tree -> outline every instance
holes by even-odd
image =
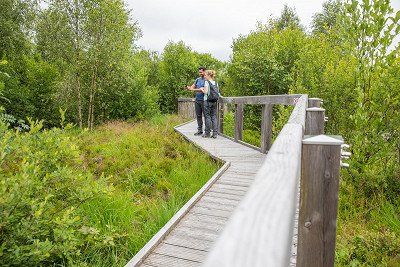
[[[283,30],[287,28],[303,28],[300,24],[300,20],[296,12],[295,8],[290,7],[286,4],[285,4],[283,9],[281,12],[280,17],[272,20],[272,24],[279,30]]]
[[[317,13],[313,15],[312,26],[312,30],[313,34],[317,34],[319,33],[326,34],[336,26],[338,22],[338,19],[343,11],[342,8],[342,2],[339,0],[329,0],[325,2],[324,1],[322,8],[322,12]]]
[[[37,3],[33,0],[2,0],[0,12],[0,59],[5,58],[10,59],[19,58],[19,56],[30,52],[31,48],[30,37],[32,33],[34,23],[34,19],[37,12]]]
[[[56,63],[65,77],[60,85],[60,101],[64,102],[67,107],[76,105],[77,122],[82,128],[84,115],[87,115],[87,128],[92,129],[94,125],[96,114],[107,118],[107,108],[111,105],[105,105],[100,97],[108,94],[108,90],[121,95],[126,93],[132,95],[132,66],[133,44],[140,32],[136,24],[131,22],[130,11],[126,9],[122,0],[107,1],[103,0],[54,0],[49,3],[48,9],[44,11],[38,28],[38,46],[44,58]],[[132,101],[141,97],[141,92],[137,91]],[[129,97],[124,99],[130,101]]]

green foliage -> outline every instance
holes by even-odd
[[[181,41],[176,43],[170,42],[165,46],[159,66],[158,70],[159,88],[159,102],[161,111],[165,113],[177,112],[177,100],[179,96],[193,96],[193,94],[184,89],[188,85],[192,85],[195,79],[198,75],[198,67],[202,66],[209,69],[213,68],[217,70],[217,77],[218,75],[218,68],[221,68],[223,64],[208,54],[202,54],[195,52],[183,42]]]
[[[232,63],[228,66],[227,81],[227,91],[233,95],[250,95],[292,93],[306,93],[310,96],[323,98],[329,120],[326,127],[328,133],[341,134],[350,145],[353,154],[350,160],[350,169],[342,172],[342,180],[339,201],[339,216],[336,260],[337,266],[398,266],[400,262],[399,256],[398,198],[400,191],[400,101],[400,86],[399,79],[400,71],[399,46],[393,43],[400,31],[400,12],[395,13],[387,0],[353,1],[343,3],[335,1],[325,2],[322,13],[314,15],[313,34],[306,35],[296,28],[276,29],[276,25],[259,26],[258,30],[246,36],[242,36],[234,41]],[[255,107],[245,111],[249,121],[245,121],[244,139],[255,143],[253,137],[259,136],[259,111]],[[286,120],[289,110],[274,110],[274,136]],[[225,120],[224,130],[233,135],[233,115],[228,114]],[[251,129],[251,138],[245,135]]]
[[[9,130],[4,124],[0,124],[1,133],[0,148],[0,227],[1,231],[0,262],[2,266],[18,265],[23,266],[55,265],[68,266],[123,266],[215,172],[218,165],[178,136],[170,126],[179,123],[178,117],[159,117],[158,122],[135,124],[116,122],[107,124],[91,132],[83,131],[67,126],[63,129],[42,130],[42,122],[31,120],[31,130],[23,134]]]
[[[280,17],[273,19],[270,23],[273,27],[279,30],[283,30],[289,28],[302,28],[300,24],[300,20],[296,12],[295,8],[290,7],[286,4],[285,4],[281,12]]]
[[[322,6],[322,12],[314,14],[312,22],[312,28],[313,34],[328,34],[330,31],[338,26],[338,21],[343,11],[342,8],[342,2],[338,0],[329,0],[324,2]]]

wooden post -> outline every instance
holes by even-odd
[[[329,267],[334,266],[337,210],[338,201],[339,179],[342,140],[323,135],[305,138],[302,143],[302,151],[300,201],[299,227],[297,267]]]
[[[243,104],[238,104],[236,105],[235,116],[235,126],[234,139],[236,143],[238,140],[242,140],[243,136]]]
[[[221,134],[223,134],[223,128],[224,112],[224,103],[221,101],[219,101],[218,106],[218,132]]]
[[[273,105],[271,104],[270,104],[263,105],[262,110],[261,134],[261,143],[260,147],[262,153],[266,153],[269,149],[271,145],[272,129],[272,111]]]
[[[309,98],[308,101],[308,106],[309,108],[313,107],[317,107],[320,108],[322,104],[323,100],[322,102],[322,99],[318,98]]]
[[[325,116],[325,110],[326,109],[313,107],[314,108],[307,108],[306,111],[306,120],[305,131],[305,135],[315,135],[324,134]]]

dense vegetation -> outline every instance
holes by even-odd
[[[393,43],[394,38],[400,34],[400,12],[394,13],[388,1],[375,1],[349,1],[345,3],[330,1],[325,3],[322,12],[314,16],[312,34],[306,33],[300,25],[293,10],[287,7],[283,10],[281,18],[265,25],[259,25],[256,30],[247,35],[241,36],[234,41],[232,58],[228,68],[225,92],[234,95],[248,95],[292,93],[306,93],[313,97],[323,98],[328,117],[327,132],[333,134],[341,134],[351,146],[352,156],[349,162],[351,167],[342,171],[339,201],[339,215],[336,260],[337,266],[400,266],[400,131],[400,79],[400,45]],[[249,142],[258,142],[259,129],[260,107],[247,109],[244,137]],[[286,114],[281,110],[275,110],[275,114]],[[282,18],[287,18],[288,23],[281,23]]]
[[[22,134],[8,129],[5,124],[1,124],[0,201],[1,207],[0,226],[1,233],[0,262],[2,266],[16,265],[23,266],[56,264],[61,265],[80,265],[105,266],[124,265],[213,174],[219,166],[180,138],[171,127],[181,121],[176,117],[157,116],[150,121],[136,124],[125,122],[114,122],[105,124],[97,128],[92,132],[78,130],[69,126],[62,129],[41,130],[41,123],[32,123],[30,131]]]
[[[216,70],[224,95],[247,95],[301,93],[323,98],[328,117],[327,133],[342,134],[351,147],[350,169],[342,170],[339,206],[339,215],[336,260],[337,266],[398,266],[400,251],[400,45],[393,42],[400,32],[400,13],[391,9],[389,0],[338,1],[332,0],[325,2],[321,12],[314,15],[310,31],[302,25],[294,9],[285,5],[281,15],[265,24],[259,23],[253,31],[234,40],[230,62],[221,62],[210,55],[195,52],[182,41],[168,43],[161,54],[137,47],[136,42],[141,36],[141,30],[122,0],[51,0],[43,5],[34,0],[3,0],[0,12],[0,147],[0,261],[1,265],[45,265],[123,265],[148,239],[202,184],[218,166],[180,140],[171,128],[179,119],[159,114],[176,112],[177,97],[192,95],[181,88],[194,80],[199,64]],[[246,107],[244,140],[255,145],[259,143],[260,107]],[[274,107],[274,136],[278,133],[289,113],[288,108]],[[228,112],[225,119],[225,132],[233,131],[233,114]],[[190,174],[198,172],[200,179],[195,181]]]

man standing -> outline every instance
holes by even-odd
[[[196,92],[195,103],[195,110],[197,121],[198,127],[197,131],[194,135],[202,135],[203,131],[203,124],[204,104],[204,94],[200,88],[204,87],[205,85],[205,77],[204,79],[205,71],[206,70],[203,66],[198,68],[199,72],[199,76],[191,86],[187,86],[187,89]]]

